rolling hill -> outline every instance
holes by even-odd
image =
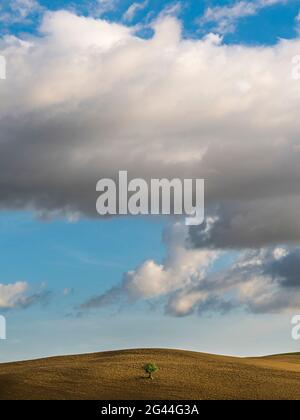
[[[95,399],[99,400],[110,399],[143,399],[147,400],[178,399],[300,399],[300,354],[277,355],[259,358],[238,358],[212,355],[187,351],[156,349],[136,349],[83,355],[56,357],[38,360],[3,364],[0,365],[0,399]],[[155,375],[154,381],[149,380],[143,371],[143,365],[148,362],[155,362],[160,370]]]

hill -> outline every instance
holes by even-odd
[[[147,400],[174,399],[300,399],[300,354],[277,355],[259,358],[238,358],[175,350],[151,349],[138,349],[82,355],[57,357],[38,360],[3,364],[0,365],[0,399],[116,399],[143,399]],[[160,369],[153,381],[149,380],[142,370],[146,362],[155,362]]]

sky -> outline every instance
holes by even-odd
[[[300,201],[299,181],[300,173],[299,117],[300,95],[300,0],[208,1],[147,1],[110,0],[76,1],[16,0],[0,4],[0,53],[6,60],[6,80],[0,80],[0,242],[1,246],[0,313],[7,319],[7,340],[0,340],[0,362],[136,347],[163,347],[242,356],[298,351],[300,343],[291,338],[291,318],[300,312],[300,226],[298,212]],[[200,226],[186,227],[183,218],[171,216],[119,216],[102,219],[96,212],[96,182],[102,178],[116,178],[119,170],[127,170],[131,178],[205,178],[205,222]]]

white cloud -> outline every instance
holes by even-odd
[[[137,3],[137,2],[131,4],[123,16],[123,20],[127,22],[131,22],[134,18],[137,12],[138,12],[146,8],[148,4],[148,0],[145,1],[141,3]]]
[[[166,313],[172,316],[182,317],[195,313],[201,314],[207,312],[226,312],[236,308],[242,309],[255,313],[292,313],[300,309],[300,281],[299,277],[300,263],[300,248],[270,247],[240,252],[233,263],[231,263],[232,255],[208,249],[195,249],[190,246],[188,230],[182,223],[176,223],[165,232],[165,242],[167,249],[167,257],[162,264],[150,260],[143,263],[134,270],[125,274],[121,284],[112,288],[102,295],[94,297],[83,304],[81,309],[91,309],[118,303],[122,300],[132,303],[138,300],[148,300],[159,299],[163,304]],[[215,263],[221,256],[223,263],[217,271]]]
[[[63,296],[68,296],[73,293],[73,289],[71,288],[64,288],[62,294],[63,292]]]
[[[15,0],[6,5],[0,6],[0,22],[7,24],[18,23],[27,20],[31,14],[42,11],[44,9],[40,5],[37,0]]]
[[[92,58],[94,52],[96,58],[100,53],[113,48],[119,43],[125,43],[128,39],[130,35],[130,31],[127,27],[112,23],[109,23],[104,20],[100,20],[84,18],[75,15],[67,11],[62,11],[54,14],[50,12],[46,13],[41,26],[41,30],[43,34],[47,35],[47,42],[49,49],[57,47],[60,44],[59,48],[61,53],[63,52],[77,56],[78,62],[77,66],[84,66],[84,64],[92,64],[85,61]],[[90,56],[84,57],[85,53],[90,50]],[[59,74],[54,75],[59,79]],[[76,31],[73,30],[76,26]],[[77,48],[77,54],[75,50]],[[73,77],[77,75],[73,74]],[[81,54],[82,56],[80,61]]]
[[[208,250],[204,250],[186,249],[186,243],[188,236],[188,230],[186,226],[180,223],[176,223],[165,232],[164,241],[167,248],[167,255],[163,263],[159,264],[152,260],[147,260],[134,270],[125,274],[122,283],[118,289],[118,294],[116,287],[112,288],[105,294],[90,300],[83,305],[83,308],[92,308],[114,303],[116,299],[111,299],[111,297],[121,297],[122,295],[131,301],[135,301],[141,299],[150,299],[163,296],[169,296],[173,293],[180,290],[193,287],[199,284],[203,281],[216,258],[218,254],[214,251]]]
[[[243,308],[254,313],[292,313],[300,309],[300,283],[298,275],[300,266],[300,253],[299,248],[286,249],[282,248],[265,248],[259,250],[242,252],[235,263],[215,273],[210,273],[205,280],[194,287],[184,288],[169,298],[167,305],[167,312],[172,315],[183,316],[195,312],[202,313],[206,311],[225,311],[235,308]]]
[[[15,11],[22,19],[26,18],[29,14],[36,10],[40,7],[38,2],[35,0],[14,0],[11,7],[13,11]]]
[[[285,248],[277,247],[279,248],[275,248],[273,252],[273,257],[274,255],[275,260],[279,260],[287,256],[288,253],[286,249]]]
[[[217,255],[216,251],[187,249],[186,250],[185,243],[188,237],[187,227],[177,222],[166,234],[165,241],[167,246],[168,254],[163,264],[158,264],[151,260],[145,262],[134,271],[128,272],[124,277],[122,288],[123,287],[130,298],[150,298],[168,294],[185,287],[190,287],[200,282],[204,279],[207,272]]]
[[[44,289],[43,283],[35,293],[30,292],[30,285],[26,282],[18,282],[10,284],[0,284],[0,309],[4,310],[24,308],[40,303],[41,304],[47,304],[52,294],[52,293]]]
[[[23,304],[25,297],[25,295],[28,289],[28,284],[25,282],[16,282],[18,283],[3,285],[5,284],[0,284],[0,309],[11,309],[19,306]]]
[[[96,4],[93,4],[92,8],[92,15],[96,17],[99,17],[108,12],[114,11],[117,7],[118,3],[117,5],[118,0],[96,0]]]
[[[161,11],[159,15],[159,19],[170,16],[176,17],[177,16],[180,14],[183,8],[183,4],[179,1],[177,2],[175,2],[168,5]]]
[[[206,10],[204,16],[199,19],[199,22],[201,25],[209,23],[215,23],[214,30],[223,34],[234,32],[237,24],[240,19],[246,17],[255,15],[260,12],[263,8],[274,6],[274,5],[287,3],[288,0],[255,0],[251,1],[245,0],[241,0],[243,1],[238,1],[232,5],[209,7]]]

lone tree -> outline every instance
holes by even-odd
[[[156,367],[155,363],[149,363],[144,366],[144,368],[145,372],[149,374],[149,379],[153,379],[153,374],[159,370],[157,366]]]

